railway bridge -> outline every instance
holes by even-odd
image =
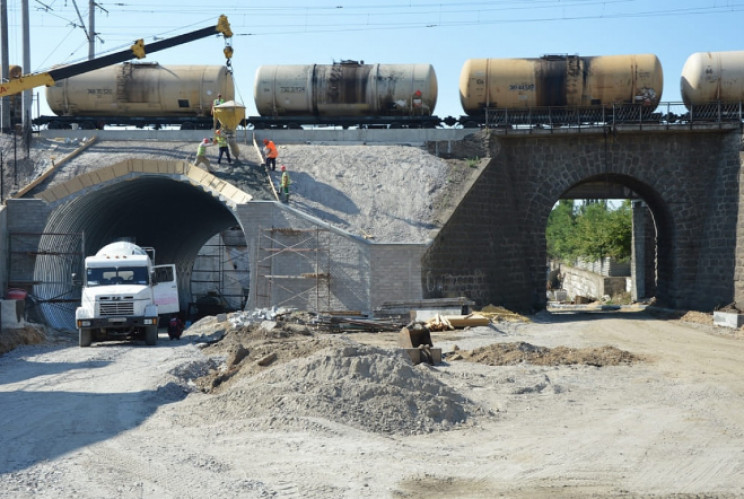
[[[71,284],[71,273],[79,269],[82,254],[91,254],[112,237],[128,233],[158,248],[158,260],[178,263],[184,303],[193,300],[188,284],[199,247],[218,231],[240,228],[249,264],[250,279],[246,307],[286,305],[315,310],[359,310],[371,312],[387,301],[466,296],[481,304],[498,304],[520,311],[533,311],[546,306],[546,223],[555,202],[568,198],[634,198],[634,271],[640,296],[654,296],[662,306],[708,310],[734,302],[744,303],[742,208],[742,134],[739,124],[679,127],[656,125],[585,128],[474,131],[464,130],[365,130],[364,141],[425,146],[434,156],[469,157],[475,150],[481,161],[456,195],[452,208],[426,241],[386,244],[345,232],[327,221],[274,201],[258,192],[245,192],[226,179],[217,178],[165,154],[157,161],[128,160],[112,162],[9,201],[0,214],[0,224],[6,236],[0,252],[7,263],[0,275],[6,287],[27,287],[46,305],[53,323],[69,326],[78,295]],[[272,131],[272,137],[281,144],[360,142],[355,130],[305,131]],[[323,264],[303,256],[281,264],[280,258],[301,247],[313,254],[323,253]],[[84,239],[66,240],[70,234],[84,235]],[[194,144],[198,138],[187,136],[183,143]],[[401,198],[409,186],[401,186]],[[357,195],[369,195],[363,187]]]
[[[545,232],[549,211],[560,198],[633,198],[644,203],[634,203],[634,272],[642,295],[656,296],[657,302],[670,307],[709,310],[743,300],[744,226],[739,220],[744,216],[740,184],[742,177],[742,135],[739,125],[659,126],[601,128],[589,130],[497,131],[488,136],[489,163],[426,251],[422,261],[424,295],[463,294],[481,303],[503,304],[520,310],[544,308],[546,301],[546,249]]]

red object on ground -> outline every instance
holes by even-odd
[[[27,291],[22,289],[14,288],[9,288],[6,293],[7,299],[18,300],[25,300],[27,296]]]

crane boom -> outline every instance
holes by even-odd
[[[78,63],[53,69],[47,72],[30,74],[0,84],[0,97],[10,96],[38,86],[53,86],[56,81],[136,58],[140,59],[145,57],[145,45],[143,40],[139,39],[129,49]],[[233,34],[226,16],[221,14],[217,25],[201,29],[156,42],[147,46],[147,52],[152,53],[215,34],[222,34],[226,39],[231,38]],[[223,51],[228,59],[232,56],[232,49],[229,45]]]

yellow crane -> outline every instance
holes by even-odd
[[[53,86],[56,81],[126,61],[135,58],[139,59],[144,58],[146,54],[144,39],[138,39],[129,49],[78,63],[53,69],[47,72],[28,74],[0,84],[0,98],[17,94],[26,90],[41,86]],[[233,50],[228,41],[233,35],[226,15],[221,15],[216,26],[204,28],[198,30],[155,42],[147,46],[147,53],[151,53],[216,34],[222,34],[226,40],[226,45],[223,51],[229,68]]]

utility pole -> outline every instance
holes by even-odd
[[[88,41],[88,60],[91,60],[95,58],[95,39],[96,35],[95,28],[95,9],[97,5],[94,0],[89,0],[89,7],[88,26],[87,29],[75,0],[72,0],[73,5],[77,13],[82,28]]]
[[[95,57],[95,38],[96,34],[95,29],[95,6],[96,8],[95,0],[89,0],[89,46],[88,59],[91,60]]]
[[[2,78],[2,82],[7,82],[9,77],[9,58],[7,0],[0,0],[0,64],[2,67],[0,73],[0,78]],[[0,130],[7,133],[10,129],[10,98],[7,96],[2,98],[0,105],[1,110],[0,115]]]
[[[30,59],[30,30],[29,7],[28,0],[22,0],[23,50],[23,73],[30,73],[31,60]],[[22,121],[24,141],[28,144],[29,133],[31,128],[31,112],[33,96],[32,88],[22,92]]]

